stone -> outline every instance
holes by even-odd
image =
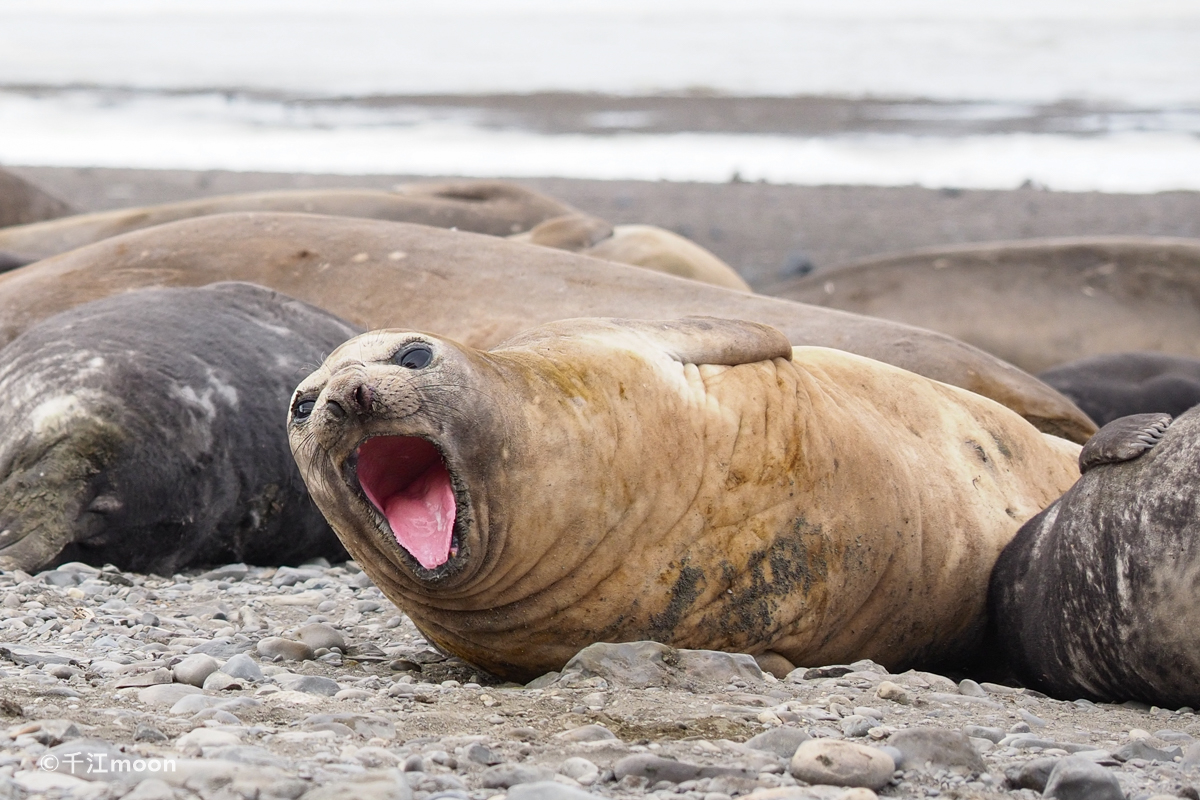
[[[218,670],[220,665],[213,657],[200,653],[188,656],[173,667],[172,672],[175,681],[184,684],[197,687],[202,687],[206,678]]]
[[[1115,776],[1106,769],[1085,758],[1077,756],[1068,756],[1059,760],[1050,774],[1043,792],[1043,797],[1061,800],[1125,800],[1125,796]]]
[[[1122,762],[1138,758],[1150,761],[1157,761],[1167,763],[1172,763],[1174,758],[1184,755],[1181,747],[1173,747],[1166,750],[1156,748],[1141,739],[1129,742],[1112,752],[1113,757]]]
[[[1011,789],[1029,789],[1040,793],[1044,790],[1051,773],[1058,762],[1060,758],[1046,757],[1034,759],[1023,764],[1013,766],[1005,770],[1006,781]]]
[[[562,670],[561,681],[571,674],[605,678],[611,685],[632,688],[661,687],[682,687],[692,683],[723,685],[737,679],[756,682],[762,681],[762,670],[750,655],[702,650],[678,650],[656,642],[643,641],[616,644],[598,643],[588,646],[575,655]]]
[[[383,717],[365,714],[339,713],[337,714],[313,714],[305,718],[301,725],[307,729],[314,729],[318,726],[335,724],[344,726],[348,729],[347,733],[354,733],[366,739],[378,738],[388,740],[394,739],[396,735],[395,725],[389,720]]]
[[[256,647],[257,653],[264,658],[274,660],[289,660],[294,661],[311,660],[315,658],[315,654],[312,648],[302,642],[298,642],[280,637],[268,637],[259,641]]]
[[[902,767],[906,769],[923,769],[927,763],[935,770],[940,768],[977,774],[986,772],[986,765],[965,734],[960,731],[923,727],[897,731],[890,738],[888,744],[903,753]]]
[[[222,672],[215,671],[206,678],[203,684],[202,688],[208,691],[220,691],[244,688],[242,682],[235,678]]]
[[[468,746],[465,753],[467,759],[472,762],[486,766],[492,766],[502,763],[504,759],[497,755],[492,749],[481,743],[476,742]]]
[[[357,780],[339,780],[311,789],[302,795],[301,800],[412,800],[412,791],[406,781],[395,779],[389,776],[368,773]]]
[[[124,795],[123,800],[172,800],[175,794],[169,784],[157,778],[146,778],[138,783],[131,792]]]
[[[554,738],[566,741],[577,742],[589,742],[605,740],[612,740],[618,738],[608,728],[599,724],[590,724],[558,733]]]
[[[203,693],[200,688],[188,684],[176,683],[151,686],[140,690],[137,696],[140,701],[149,705],[164,706],[172,706],[185,697]]]
[[[880,699],[889,700],[901,704],[908,705],[912,703],[912,698],[908,691],[894,682],[888,681],[882,681],[877,688],[876,694]]]
[[[219,567],[208,571],[197,576],[196,580],[210,580],[219,581],[223,580],[233,582],[242,581],[249,573],[249,568],[246,564],[240,563],[235,563]]]
[[[211,728],[198,728],[178,738],[176,744],[177,748],[184,751],[194,748],[219,747],[229,745],[236,745],[241,744],[241,740],[236,734]]]
[[[113,684],[113,688],[137,688],[158,685],[169,684],[173,682],[173,671],[165,669],[156,669],[136,675],[120,678]]]
[[[244,653],[240,653],[231,657],[220,667],[220,671],[236,679],[253,682],[263,681],[265,677],[259,665],[248,655]]]
[[[536,781],[514,785],[507,794],[507,800],[596,800],[597,795],[582,789],[553,781]]]
[[[813,784],[827,784],[839,786],[879,789],[889,782],[896,767],[892,757],[878,749],[849,742],[827,739],[805,741],[797,750],[790,761],[790,773],[798,780]]]
[[[223,704],[223,698],[199,694],[184,696],[171,707],[169,713],[175,716],[183,716],[192,715],[204,710]]]
[[[552,780],[554,775],[547,770],[529,765],[507,763],[489,767],[482,772],[480,778],[480,785],[485,788],[508,789],[519,784]]]
[[[134,737],[134,742],[162,743],[169,740],[169,737],[157,728],[143,723],[138,725],[135,730]]]
[[[309,675],[291,677],[285,681],[281,680],[282,676],[277,676],[276,680],[280,682],[284,689],[291,691],[322,695],[332,697],[341,689],[335,680],[321,676]]]
[[[700,765],[663,758],[649,753],[639,753],[619,759],[613,767],[615,777],[619,780],[629,776],[646,778],[652,786],[660,780],[675,783],[724,776],[757,777],[757,773],[742,769],[726,767]]]
[[[585,787],[591,785],[599,779],[599,769],[597,765],[585,758],[575,756],[564,760],[558,769],[558,773],[574,780]]]
[[[1004,738],[1005,734],[1000,728],[988,727],[973,725],[968,725],[963,728],[964,734],[970,738],[978,738],[988,740],[997,745]]]
[[[768,652],[754,656],[755,660],[762,672],[769,674],[780,680],[784,680],[795,668],[793,664],[783,656],[774,652]]]
[[[958,690],[960,694],[967,696],[981,698],[985,698],[989,695],[980,684],[970,679],[964,679],[958,683]]]
[[[124,776],[118,769],[115,762],[131,762],[137,757],[124,754],[113,744],[106,741],[94,739],[76,739],[50,748],[39,760],[39,768],[88,781],[101,781],[116,780]],[[48,768],[52,758],[54,767]],[[132,774],[132,769],[123,774]]]
[[[402,768],[404,772],[424,772],[424,761],[421,755],[417,754],[412,754],[406,758]]]
[[[866,736],[871,728],[878,723],[874,720],[860,715],[854,714],[841,719],[841,728],[844,735],[849,738],[857,738]]]
[[[330,650],[336,647],[344,653],[347,647],[345,640],[340,632],[327,623],[313,623],[302,626],[297,633],[300,641],[315,651],[322,648]]]
[[[775,728],[755,736],[745,742],[746,746],[753,749],[771,753],[785,759],[791,759],[799,746],[811,738],[807,732],[798,728]]]

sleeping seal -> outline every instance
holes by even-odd
[[[383,221],[295,214],[244,213],[199,217],[115,237],[0,276],[0,345],[49,314],[129,288],[160,285],[198,285],[227,280],[248,280],[316,305],[365,328],[404,327],[434,332],[476,347],[490,347],[537,324],[570,317],[629,315],[654,316],[714,315],[750,319],[780,328],[793,343],[833,347],[873,358],[985,395],[1013,409],[1042,429],[1083,443],[1095,430],[1095,424],[1057,392],[1016,368],[947,336],[871,318],[718,288],[562,251],[468,233]]]
[[[1103,426],[1116,419],[1136,414],[1157,412],[1177,416],[1200,403],[1200,359],[1152,352],[1132,352],[1095,356],[1061,365],[1041,373],[1038,377],[1070,398],[1099,425]]]
[[[201,289],[154,289],[118,295],[64,312],[32,328],[0,352],[0,568],[33,571],[70,559],[166,574],[194,565],[240,561],[263,564],[297,563],[316,556],[337,557],[343,550],[309,498],[291,457],[282,423],[294,384],[335,346],[359,331],[317,309],[251,284],[220,284]]]
[[[1200,589],[1200,409],[1194,408],[1173,421],[1166,413],[1123,417],[1105,426],[1081,451],[1082,477],[1063,497],[1025,524],[998,560],[990,585],[990,616],[1001,647],[1026,684],[1059,698],[1113,701],[1139,700],[1166,708],[1200,707],[1200,626],[1195,605]]]
[[[294,393],[289,421],[290,444],[314,499],[366,573],[436,645],[501,675],[521,681],[557,668],[591,642],[652,639],[678,647],[779,654],[795,663],[843,663],[868,657],[891,668],[952,661],[971,649],[982,633],[987,581],[995,558],[1020,525],[1075,481],[1078,446],[1040,432],[1017,415],[983,397],[831,348],[792,348],[784,335],[768,326],[734,320],[693,318],[676,321],[569,320],[536,328],[486,352],[418,332],[374,331],[340,346]]]

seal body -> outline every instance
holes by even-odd
[[[76,560],[166,574],[194,565],[238,561],[263,564],[297,563],[316,556],[334,557],[344,552],[308,496],[291,456],[281,423],[294,384],[326,354],[358,330],[317,309],[250,284],[224,284],[206,288],[143,290],[89,303],[46,320],[0,350],[0,566],[34,571],[60,561]]]
[[[17,175],[7,170],[0,169],[0,228],[52,219],[74,213],[73,209],[66,203]]]
[[[528,230],[544,220],[574,212],[570,206],[517,185],[498,181],[462,181],[445,183],[428,182],[398,185],[393,191],[362,189],[280,190],[220,196],[147,206],[83,214],[0,230],[0,258],[7,258],[11,266],[28,263],[114,236],[178,220],[238,211],[271,211],[313,213],[408,222],[502,236]]]
[[[1177,416],[1200,403],[1200,359],[1153,352],[1128,352],[1095,356],[1064,364],[1041,373],[1038,377],[1070,398],[1099,425],[1103,426],[1116,419],[1130,415],[1157,412]]]
[[[257,283],[321,307],[367,329],[399,327],[435,332],[472,346],[487,348],[538,324],[571,317],[633,315],[650,317],[704,314],[749,319],[779,327],[794,344],[828,346],[877,359],[985,395],[1013,409],[1043,430],[1084,442],[1097,427],[1066,398],[1018,369],[950,337],[881,320],[723,289],[570,253],[474,234],[392,222],[311,215],[243,213],[200,217],[115,237],[0,276],[0,345],[46,316],[93,299],[141,286],[198,285],[235,279]]]
[[[1200,240],[1163,237],[1082,237],[1018,241],[922,249],[910,253],[872,258],[776,285],[768,293],[802,302],[890,319],[952,335],[1033,373],[1090,356],[1136,350],[1200,357]]]
[[[652,639],[678,647],[779,654],[795,663],[841,663],[868,657],[890,667],[951,662],[971,649],[982,634],[987,579],[996,556],[1022,523],[1061,493],[1077,477],[1077,445],[1041,433],[1009,410],[976,395],[870,360],[824,348],[795,348],[773,328],[739,321],[692,318],[670,322],[575,320],[540,327],[486,353],[426,334],[379,330],[344,344],[296,390],[289,427],[293,451],[316,501],[350,551],[381,589],[438,645],[501,675],[523,679],[560,667],[581,648],[594,642]]]
[[[1111,422],[1084,449],[1086,472],[1064,496],[1026,524],[1000,557],[991,580],[989,606],[998,641],[1022,679],[1035,688],[1064,699],[1087,698],[1109,701],[1139,700],[1167,708],[1200,705],[1200,626],[1197,622],[1196,600],[1200,579],[1200,411],[1192,409],[1165,427],[1166,415],[1140,415]]]

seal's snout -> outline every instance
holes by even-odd
[[[344,419],[350,415],[361,417],[366,416],[372,412],[375,396],[375,389],[368,383],[358,379],[347,381],[330,387],[327,391],[326,402],[328,413],[336,419]]]

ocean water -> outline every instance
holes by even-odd
[[[1175,0],[1000,0],[982,5],[952,0],[745,0],[441,0],[437,3],[379,0],[0,0],[0,162],[15,164],[500,176],[545,176],[722,181],[736,178],[784,183],[906,185],[1010,188],[1029,182],[1055,189],[1141,192],[1200,188],[1200,2]],[[752,115],[729,98],[761,98]]]

